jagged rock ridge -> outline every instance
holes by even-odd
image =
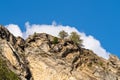
[[[50,35],[45,33],[36,33],[30,36],[25,40],[19,37],[17,38],[12,35],[7,29],[1,26],[0,27],[0,42],[1,52],[0,56],[7,61],[8,67],[23,80],[68,80],[120,80],[120,60],[115,56],[111,55],[109,59],[110,60],[106,60],[100,57],[99,57],[90,50],[82,48],[71,41],[69,40],[63,40],[58,38],[58,42],[54,44],[54,40],[56,37]]]
[[[20,39],[15,37],[4,27],[0,26],[0,53],[1,51],[0,57],[5,60],[9,68],[12,71],[19,76],[22,80],[26,80],[27,79],[29,80],[31,76],[31,74],[28,67],[24,56],[24,52],[21,47],[23,45],[20,43],[24,43],[25,42]]]

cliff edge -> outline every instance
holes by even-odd
[[[5,27],[1,26],[0,27],[0,58],[5,61],[7,68],[15,74],[17,75],[20,80],[120,80],[120,61],[118,57],[111,55],[110,54],[110,58],[107,60],[103,58],[98,56],[92,51],[81,47],[77,45],[72,41],[65,39],[67,40],[63,40],[59,38],[57,38],[51,35],[44,33],[36,33],[32,35],[31,35],[25,40],[20,37],[14,37]]]

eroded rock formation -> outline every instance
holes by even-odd
[[[82,48],[73,42],[69,40],[63,40],[58,38],[58,39],[57,43],[54,43],[54,39],[55,37],[45,33],[36,33],[32,35],[31,35],[25,40],[19,37],[17,38],[12,35],[7,29],[1,26],[0,27],[0,53],[1,51],[0,57],[2,57],[2,59],[5,59],[10,70],[12,71],[19,76],[21,80],[120,80],[120,60],[116,56],[110,55],[110,56],[109,60],[104,59],[100,57],[99,57],[90,50]]]

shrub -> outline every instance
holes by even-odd
[[[52,42],[53,44],[57,44],[58,42],[58,38],[56,37],[54,37]]]
[[[99,65],[102,66],[103,66],[103,62],[99,62]]]
[[[17,75],[7,68],[6,62],[4,61],[0,58],[0,80],[20,80]]]
[[[74,43],[79,45],[82,46],[82,39],[80,39],[80,35],[79,35],[75,32],[71,32],[71,35],[69,36],[70,40],[72,40]]]
[[[63,39],[68,36],[68,33],[63,30],[59,32],[60,39],[61,38]]]

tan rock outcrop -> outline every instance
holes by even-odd
[[[31,40],[35,40],[31,42],[27,42],[26,44],[30,44],[25,48],[26,57],[29,63],[30,64],[28,64],[31,71],[32,76],[33,74],[33,79],[38,80],[114,80],[118,79],[119,80],[119,77],[117,73],[118,69],[116,68],[112,68],[116,71],[109,71],[108,66],[109,61],[104,59],[100,57],[99,57],[91,51],[86,49],[84,49],[78,46],[71,41],[64,41],[59,39],[58,43],[54,44],[53,45],[52,41],[54,37],[47,34],[36,34],[36,36],[31,36]],[[36,44],[36,46],[33,46],[33,44]],[[116,66],[119,64],[115,64]],[[117,59],[118,61],[120,60],[118,59]],[[29,37],[28,39],[30,39]]]
[[[0,26],[0,57],[2,57],[2,59],[6,60],[8,68],[20,77],[21,80],[120,80],[120,60],[116,56],[110,55],[110,56],[109,60],[107,60],[98,56],[91,51],[92,50],[85,49],[77,45],[72,41],[65,39],[67,40],[64,40],[57,38],[48,34],[42,33],[34,33],[34,35],[31,35],[25,40],[20,37],[15,37],[4,27]],[[53,40],[55,40],[56,38],[57,42]]]

